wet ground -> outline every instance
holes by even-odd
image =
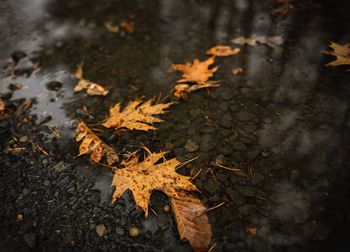
[[[181,77],[177,74],[168,72],[170,64],[187,62],[195,58],[205,59],[204,51],[217,44],[230,44],[230,40],[241,35],[248,36],[254,33],[267,36],[284,35],[283,51],[263,46],[243,46],[239,56],[216,60],[220,67],[216,75],[223,86],[208,93],[204,90],[191,94],[189,101],[179,101],[163,119],[167,120],[156,133],[124,132],[118,141],[108,132],[103,136],[105,140],[123,153],[137,150],[142,142],[154,151],[168,150],[172,156],[185,160],[198,156],[196,160],[179,170],[183,174],[195,174],[201,169],[201,173],[193,181],[202,192],[199,196],[209,208],[224,202],[222,206],[208,213],[213,229],[213,251],[350,251],[349,164],[349,138],[350,116],[349,112],[350,76],[345,68],[327,68],[323,65],[333,59],[321,53],[331,40],[340,43],[349,42],[350,7],[340,1],[295,1],[294,9],[285,19],[275,20],[270,11],[277,6],[273,1],[185,1],[177,0],[155,1],[89,1],[17,0],[0,2],[0,27],[3,38],[0,43],[0,57],[1,71],[0,87],[1,97],[12,112],[12,117],[0,121],[1,142],[0,247],[5,251],[50,250],[191,251],[189,244],[179,239],[175,222],[171,214],[162,210],[169,201],[164,194],[157,192],[152,195],[152,207],[156,213],[145,219],[141,210],[135,208],[131,195],[127,194],[115,205],[110,204],[112,175],[109,170],[90,163],[87,157],[77,158],[78,145],[74,140],[76,122],[83,117],[89,124],[104,120],[109,106],[141,96],[148,98],[156,96],[166,100],[176,101],[173,96],[167,97],[175,81]],[[84,61],[85,77],[105,86],[111,93],[105,97],[88,97],[85,93],[73,94],[73,88],[76,83],[74,72],[78,64]],[[133,21],[137,27],[132,35],[122,31],[111,33],[103,26],[107,20],[119,25],[122,21]],[[248,175],[244,178],[221,168],[209,165],[213,160],[229,167],[239,167]],[[97,235],[95,229],[98,224],[104,224],[107,230],[103,238]],[[129,237],[128,230],[136,225],[142,233],[136,237]],[[232,76],[231,67],[243,67],[243,76]],[[246,228],[256,228],[256,235],[249,234]],[[16,91],[19,83],[24,86]]]

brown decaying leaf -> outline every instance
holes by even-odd
[[[142,97],[129,102],[125,108],[121,111],[119,102],[114,107],[110,108],[109,112],[109,116],[103,125],[108,128],[114,128],[117,130],[124,128],[131,130],[141,130],[145,131],[152,130],[156,130],[157,128],[151,125],[154,123],[158,123],[163,121],[162,119],[152,116],[166,113],[167,108],[173,104],[171,103],[160,103],[152,105],[153,99],[148,100],[145,102],[142,101]]]
[[[245,227],[245,230],[247,234],[254,236],[257,234],[257,228],[253,226],[249,226]]]
[[[216,82],[207,82],[203,84],[187,85],[189,84],[176,84],[174,88],[173,89],[173,94],[178,98],[183,100],[187,100],[188,98],[189,93],[193,92],[200,89],[207,88],[211,88],[218,87],[221,85]]]
[[[284,19],[294,8],[293,3],[292,5],[292,0],[277,0],[277,1],[280,6],[273,10],[272,10],[271,14],[279,19]]]
[[[158,190],[166,193],[169,197],[178,199],[179,197],[178,192],[182,190],[189,191],[198,191],[195,185],[191,183],[191,178],[178,174],[175,169],[180,163],[176,158],[165,161],[163,159],[166,152],[161,152],[157,153],[150,153],[143,161],[139,162],[139,157],[137,156],[132,157],[129,161],[122,163],[125,168],[114,170],[115,174],[112,182],[112,186],[117,186],[112,196],[112,203],[118,200],[126,190],[132,190],[136,205],[144,210],[146,217],[148,214],[148,209],[150,197],[153,190]],[[162,158],[163,162],[158,163]]]
[[[77,69],[75,75],[75,76],[79,81],[75,87],[74,88],[74,92],[79,92],[85,89],[87,90],[87,94],[91,96],[104,96],[108,94],[108,90],[107,90],[100,85],[96,83],[89,81],[83,78],[83,63],[81,63]]]
[[[282,36],[278,35],[279,36],[268,37],[264,36],[260,36],[254,33],[250,37],[246,38],[242,36],[234,39],[231,41],[235,44],[242,45],[246,44],[254,46],[258,44],[258,43],[267,45],[273,48],[277,48],[281,45],[283,44],[284,40]]]
[[[231,46],[223,45],[218,45],[214,47],[213,47],[208,50],[207,50],[206,54],[216,56],[223,57],[228,56],[232,56],[237,54],[240,52],[240,48],[232,48]]]
[[[324,51],[323,53],[334,56],[337,58],[333,61],[332,61],[325,65],[326,66],[333,66],[346,65],[350,65],[350,44],[347,44],[341,45],[334,42],[331,42],[329,46],[332,49],[329,51]]]
[[[175,70],[183,72],[182,76],[184,79],[179,80],[178,83],[192,82],[200,84],[204,84],[209,78],[213,76],[213,74],[217,71],[218,67],[216,67],[209,69],[210,66],[214,63],[215,59],[215,57],[211,57],[204,61],[199,61],[198,59],[194,59],[193,63],[179,64],[172,64],[171,67]]]
[[[233,75],[239,75],[243,74],[244,70],[243,72],[243,69],[240,67],[236,68],[232,68],[231,71]]]
[[[110,32],[115,33],[117,33],[119,31],[119,27],[118,26],[113,24],[112,21],[108,21],[104,23],[105,28]]]
[[[80,122],[77,128],[78,134],[76,137],[76,141],[78,142],[82,140],[83,140],[79,148],[79,156],[84,154],[91,153],[90,156],[90,160],[96,163],[100,162],[103,156],[106,156],[107,161],[108,165],[110,165],[118,161],[118,156],[116,152],[111,147],[106,144],[92,132],[84,122]]]
[[[209,224],[208,217],[205,213],[206,208],[200,200],[195,195],[183,191],[178,193],[179,198],[171,198],[171,202],[174,215],[177,225],[181,240],[182,239],[187,239],[195,251],[207,251],[211,241],[212,233],[211,225]]]
[[[130,34],[132,34],[133,33],[135,29],[135,25],[134,22],[129,21],[125,21],[120,24],[122,25],[120,25],[123,30]]]

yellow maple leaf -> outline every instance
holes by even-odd
[[[83,140],[79,148],[79,156],[85,154],[90,153],[90,160],[96,163],[99,163],[104,155],[106,156],[107,161],[108,165],[110,165],[118,161],[118,156],[116,152],[111,147],[106,144],[98,137],[92,132],[84,122],[80,122],[77,128],[78,134],[76,137],[76,141],[78,142],[82,140]]]
[[[206,54],[212,55],[215,56],[223,57],[228,56],[232,56],[237,54],[240,52],[240,48],[232,48],[231,46],[221,45],[216,45],[218,46],[213,47],[208,50],[207,50]]]
[[[0,112],[3,112],[5,110],[5,106],[4,102],[0,99]]]
[[[85,89],[87,90],[87,94],[91,96],[104,96],[108,94],[108,90],[107,90],[100,85],[96,83],[90,81],[83,78],[83,63],[81,63],[76,71],[75,76],[79,81],[77,84],[74,88],[74,92],[79,92]]]
[[[201,84],[206,83],[209,78],[213,76],[216,71],[217,71],[218,67],[216,67],[209,69],[210,66],[215,62],[214,57],[211,57],[204,61],[199,61],[198,59],[194,59],[193,63],[179,64],[172,64],[171,67],[175,70],[183,72],[182,76],[184,79],[177,81],[180,83],[189,82],[193,82]]]
[[[143,161],[139,162],[139,157],[135,156],[126,162],[123,162],[124,168],[116,170],[114,170],[115,174],[112,182],[112,186],[117,186],[112,196],[112,203],[118,200],[126,190],[132,190],[136,205],[144,210],[146,217],[148,214],[148,210],[149,202],[152,191],[157,190],[162,191],[172,198],[179,198],[177,191],[198,191],[195,185],[191,183],[191,178],[177,173],[175,168],[181,163],[175,158],[159,163],[158,161],[164,158],[166,152],[150,153]]]
[[[350,44],[347,44],[341,45],[334,42],[331,42],[329,46],[332,50],[328,51],[324,51],[325,54],[332,55],[336,57],[337,58],[333,61],[332,61],[325,65],[328,66],[333,66],[346,65],[350,65]]]
[[[117,130],[124,128],[131,130],[141,130],[145,131],[152,130],[156,130],[157,128],[151,125],[154,123],[158,123],[164,121],[161,119],[153,116],[153,115],[162,114],[166,113],[167,108],[173,104],[171,102],[167,103],[160,103],[152,105],[153,99],[148,100],[144,103],[141,98],[139,98],[129,102],[125,108],[121,112],[120,103],[117,103],[114,107],[110,108],[109,112],[109,116],[103,125],[108,128],[114,128]]]

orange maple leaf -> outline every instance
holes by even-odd
[[[217,71],[218,67],[216,67],[209,69],[210,66],[214,63],[215,59],[215,57],[211,57],[204,61],[199,61],[198,59],[194,59],[193,63],[179,64],[172,64],[171,67],[175,70],[183,72],[182,76],[184,79],[178,81],[179,83],[190,82],[194,82],[199,84],[203,84]]]
[[[228,56],[232,56],[237,54],[240,52],[240,48],[233,48],[229,46],[223,45],[218,45],[214,47],[213,47],[208,50],[207,50],[206,54],[212,55],[215,56],[223,57]]]
[[[324,51],[323,53],[334,56],[337,58],[333,61],[329,62],[326,66],[333,66],[346,65],[350,65],[350,44],[347,44],[341,45],[334,42],[331,42],[329,46],[332,50],[328,51]]]
[[[152,191],[157,190],[164,192],[170,197],[179,198],[177,191],[181,190],[190,191],[198,191],[195,185],[191,183],[191,178],[177,173],[175,168],[181,163],[175,158],[159,163],[158,161],[164,158],[165,153],[167,152],[151,153],[143,161],[139,162],[139,157],[137,156],[132,157],[129,161],[122,163],[125,168],[114,170],[115,174],[112,182],[112,186],[116,186],[116,189],[113,194],[112,199],[112,203],[118,200],[126,190],[132,190],[136,205],[144,210],[146,217],[148,214],[148,210],[149,202]]]
[[[164,121],[161,119],[153,116],[153,115],[162,114],[166,113],[167,108],[173,104],[171,103],[160,103],[152,105],[154,99],[151,99],[143,103],[141,98],[129,102],[125,108],[121,111],[119,102],[114,107],[110,108],[109,112],[109,116],[103,125],[108,128],[114,128],[117,130],[124,128],[131,130],[141,130],[145,131],[152,130],[156,130],[157,128],[151,125],[154,123],[158,123]]]

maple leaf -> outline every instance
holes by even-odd
[[[330,51],[324,51],[323,53],[330,55],[332,55],[336,57],[336,60],[330,62],[325,66],[333,66],[346,65],[350,65],[350,44],[347,44],[341,45],[334,42],[331,42],[329,46],[332,50]]]
[[[187,100],[188,98],[189,93],[193,92],[200,89],[207,88],[211,88],[218,87],[221,85],[216,82],[207,82],[203,84],[187,85],[189,84],[176,84],[173,89],[173,93],[176,97],[180,99]]]
[[[209,69],[209,67],[213,64],[215,60],[213,59],[216,57],[211,57],[204,61],[199,61],[198,59],[194,59],[193,63],[179,64],[172,64],[171,67],[175,70],[183,72],[183,75],[182,75],[184,79],[177,81],[180,83],[189,82],[193,82],[201,84],[203,84],[217,71],[218,67],[216,67]]]
[[[132,157],[129,161],[123,163],[124,168],[120,169],[114,170],[115,173],[112,182],[112,186],[117,186],[112,196],[112,203],[118,200],[126,190],[130,190],[133,194],[136,205],[144,210],[146,217],[148,214],[148,210],[149,202],[152,191],[157,190],[162,191],[172,198],[179,198],[178,191],[182,190],[189,191],[198,191],[195,185],[191,183],[191,178],[178,174],[175,168],[181,163],[175,158],[165,161],[159,163],[160,159],[163,159],[166,152],[161,152],[157,153],[150,153],[143,161],[139,162],[139,157],[137,156]]]
[[[108,94],[108,90],[107,90],[100,85],[96,83],[89,81],[83,78],[83,63],[81,63],[77,69],[75,75],[75,76],[79,81],[75,87],[74,88],[74,92],[79,92],[85,89],[87,90],[87,94],[91,96],[104,96]]]
[[[141,130],[145,131],[152,130],[157,130],[157,128],[151,125],[154,123],[158,123],[163,121],[162,119],[155,117],[152,115],[162,114],[166,113],[167,108],[173,104],[171,102],[167,103],[159,103],[152,106],[153,98],[143,103],[141,98],[129,102],[125,108],[121,112],[120,103],[117,103],[114,107],[110,108],[109,112],[109,116],[103,125],[108,128],[114,128],[117,130],[124,128],[131,130]]]
[[[237,54],[240,52],[240,48],[233,48],[229,46],[223,45],[218,45],[214,47],[213,47],[208,50],[207,50],[206,54],[212,55],[215,56],[223,57],[228,56],[232,56]]]
[[[110,165],[118,161],[118,156],[116,152],[111,147],[106,144],[92,132],[84,122],[80,122],[77,128],[78,134],[76,137],[76,141],[78,142],[82,140],[83,140],[79,148],[79,156],[89,153],[91,153],[90,156],[90,160],[96,163],[99,163],[104,155],[106,156],[107,161],[108,165]]]
[[[208,220],[208,216],[206,214],[206,208],[202,202],[196,197],[194,195],[187,192],[182,191],[178,192],[179,198],[171,198],[171,202],[172,208],[177,225],[179,234],[181,239],[187,239],[195,251],[208,251],[212,235],[212,230]]]
[[[254,33],[250,37],[246,38],[242,36],[234,39],[231,41],[235,44],[243,45],[246,44],[254,46],[260,43],[260,44],[264,44],[269,46],[273,48],[277,48],[281,45],[283,44],[283,37],[281,36],[265,37],[267,36],[260,36]]]

